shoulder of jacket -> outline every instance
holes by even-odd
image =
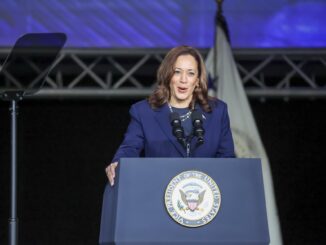
[[[151,108],[147,100],[148,99],[144,99],[142,100],[137,102],[133,104],[132,104],[131,108],[132,112],[134,110],[138,112],[139,113],[144,112],[142,111],[147,112],[152,109]]]
[[[148,103],[147,99],[142,99],[144,100],[141,100],[133,104],[132,103],[132,107],[136,108],[149,107],[150,107],[149,103]]]
[[[216,110],[223,109],[227,107],[227,105],[224,101],[217,98],[211,98],[209,101],[210,104],[213,111]]]

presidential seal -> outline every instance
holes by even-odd
[[[214,219],[218,212],[221,204],[221,193],[216,183],[211,177],[204,173],[199,171],[192,170],[183,172],[173,178],[168,185],[165,192],[165,203],[166,209],[170,216],[178,223],[184,226],[191,227],[197,227],[205,225]]]

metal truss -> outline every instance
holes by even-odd
[[[235,50],[235,57],[237,65],[248,96],[264,98],[269,97],[280,97],[285,98],[294,97],[317,98],[321,97],[326,99],[326,49],[299,49],[295,50],[287,49],[280,50],[270,49],[268,50]]]
[[[98,98],[105,99],[146,97],[151,93],[155,85],[157,69],[167,50],[163,49],[64,49],[56,61],[54,68],[46,79],[44,87],[31,98]],[[246,49],[234,49],[235,59],[247,93],[249,97],[268,98],[272,97],[281,98],[297,97],[312,98],[326,98],[326,49],[302,49],[294,50],[284,49],[280,50],[270,49],[265,50],[259,49],[250,50]],[[4,70],[0,75],[0,91],[6,87],[15,88],[22,88],[23,80],[30,74],[21,74],[17,77]],[[0,49],[0,59],[1,65],[10,51],[9,49]],[[27,63],[36,74],[42,72],[30,59]],[[200,50],[205,58],[209,50]]]

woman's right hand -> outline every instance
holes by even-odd
[[[115,170],[118,164],[118,162],[113,162],[115,163],[112,163],[106,167],[105,171],[111,186],[115,185],[114,184],[115,174]]]

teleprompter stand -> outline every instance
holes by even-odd
[[[9,245],[18,245],[18,229],[17,206],[17,142],[17,118],[18,110],[17,103],[27,96],[31,96],[40,90],[43,86],[46,77],[54,65],[54,62],[66,41],[66,35],[62,33],[30,33],[24,35],[17,40],[9,55],[7,57],[2,67],[0,65],[0,71],[5,77],[4,81],[0,81],[0,98],[5,101],[10,101],[11,121],[11,192],[10,197],[11,203],[10,207],[9,230]]]

